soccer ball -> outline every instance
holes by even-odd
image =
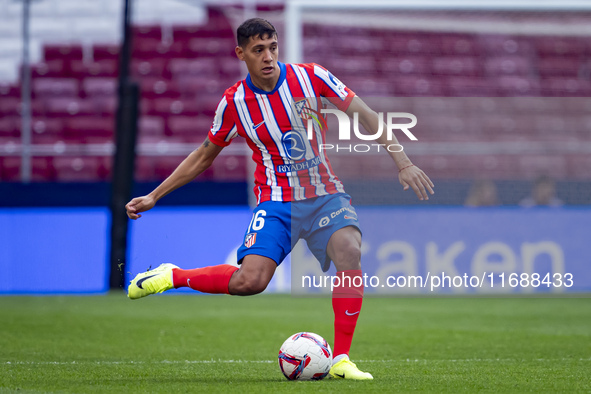
[[[332,365],[332,352],[330,347],[326,340],[319,335],[309,332],[300,332],[291,336],[284,342],[279,351],[278,359],[280,368],[285,377],[289,380],[320,380],[327,376]]]

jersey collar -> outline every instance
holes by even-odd
[[[249,73],[246,78],[246,83],[249,88],[254,92],[260,94],[272,94],[276,92],[277,91],[284,81],[286,76],[286,69],[285,64],[284,64],[280,62],[277,63],[280,68],[280,75],[278,80],[273,90],[268,92],[261,89],[260,89],[253,84]]]

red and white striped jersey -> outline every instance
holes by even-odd
[[[256,164],[254,192],[258,203],[269,201],[296,201],[345,191],[343,185],[334,173],[327,156],[320,146],[325,143],[326,122],[318,121],[312,122],[314,126],[313,133],[307,134],[307,119],[312,114],[320,115],[319,110],[330,102],[342,111],[346,111],[355,94],[321,65],[313,64],[287,64],[279,63],[280,77],[274,89],[270,93],[257,88],[251,81],[250,76],[226,90],[217,108],[212,128],[209,133],[210,142],[220,146],[227,146],[238,135],[244,138],[253,152],[252,157]]]

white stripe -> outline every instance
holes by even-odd
[[[215,135],[220,129],[223,123],[223,115],[227,106],[227,101],[225,95],[224,95],[220,101],[216,110],[213,123],[211,130],[212,134]]]
[[[235,138],[238,134],[237,130],[237,126],[235,124],[232,129],[230,131],[225,139],[226,143],[227,142]]]
[[[253,128],[253,123],[245,101],[245,97],[244,84],[241,84],[234,96],[234,101],[237,107],[237,111],[242,125],[250,139],[252,140],[259,149],[262,155],[263,164],[266,168],[266,174],[267,180],[266,184],[272,187],[277,187],[277,184],[273,167],[271,156],[263,143],[261,142]]]
[[[348,95],[348,93],[345,88],[345,84],[340,81],[333,74],[332,76],[333,78],[331,80],[329,71],[315,64],[314,69],[314,74],[318,77],[323,80],[328,87],[344,101]]]
[[[270,102],[267,95],[255,94],[257,100],[261,109],[265,125],[279,152],[284,164],[290,162],[290,161],[282,143],[282,132],[272,111]],[[278,185],[277,188],[273,188],[271,197],[272,201],[283,201],[281,188]],[[273,168],[274,172],[275,168]]]
[[[293,64],[293,68],[298,79],[304,91],[305,97],[316,97],[312,84],[308,77],[307,73],[299,66]],[[318,167],[313,167],[309,171],[311,181],[310,183],[315,186],[315,194],[318,196],[322,196],[327,194],[326,187],[322,182],[322,178],[318,170]],[[306,138],[304,138],[309,147],[309,152],[313,153],[311,142]],[[315,127],[318,142],[323,140],[318,138],[320,132],[315,125]],[[323,164],[328,168],[322,154],[320,156]]]

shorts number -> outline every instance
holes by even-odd
[[[267,214],[265,210],[260,210],[254,214],[252,219],[251,220],[248,230],[248,232],[250,232],[252,227],[252,231],[257,231],[261,230],[264,226],[265,222],[263,216],[264,218]]]

